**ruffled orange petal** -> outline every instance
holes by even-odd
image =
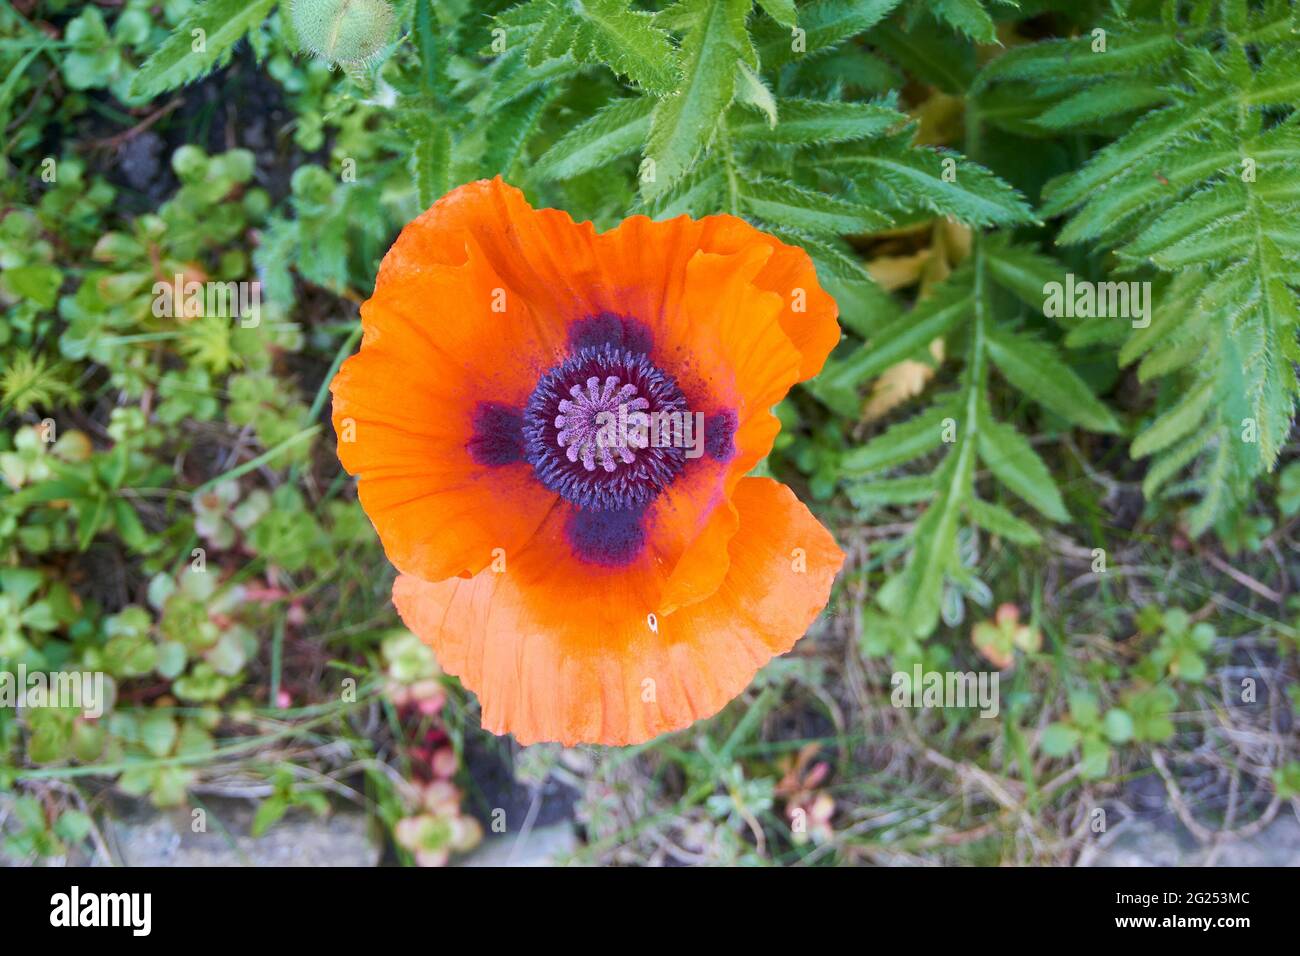
[[[697,221],[683,215],[660,223],[643,216],[629,217],[616,228],[596,237],[596,250],[609,280],[600,288],[607,291],[592,303],[616,311],[621,306],[649,321],[675,314],[687,265],[697,252],[729,256],[751,247],[762,246],[772,251],[763,268],[752,280],[758,289],[776,294],[783,303],[778,324],[802,356],[798,378],[799,382],[815,376],[841,338],[836,301],[820,287],[812,260],[803,249],[786,244],[731,215],[713,215]]]
[[[739,515],[739,529],[729,542],[729,570],[714,595],[658,618],[633,587],[609,597],[593,618],[565,612],[565,603],[590,582],[566,582],[546,565],[545,528],[502,574],[485,571],[471,579],[429,583],[404,574],[394,585],[394,601],[405,623],[435,650],[443,667],[480,696],[483,726],[493,732],[514,734],[523,744],[546,740],[621,745],[640,742],[714,714],[745,687],[765,661],[790,649],[824,607],[844,556],[828,533],[786,487],[770,480],[749,478],[736,485],[733,501]]]
[[[841,333],[837,320],[838,308],[834,300],[819,284],[813,262],[803,249],[788,245],[735,217],[721,215],[704,218],[700,247],[709,252],[726,253],[758,243],[766,244],[773,253],[754,280],[756,287],[780,296],[783,306],[779,319],[782,328],[802,356],[798,380],[803,381],[813,377],[820,371],[830,353],[840,341]]]
[[[487,250],[473,233],[447,223],[467,214],[464,197],[455,192],[406,228],[383,261],[373,296],[362,307],[363,340],[359,352],[344,363],[331,386],[339,457],[347,471],[359,477],[358,494],[392,562],[399,570],[432,580],[476,572],[491,563],[498,548],[508,552],[522,546],[553,506],[557,497],[538,483],[524,461],[488,466],[475,461],[468,448],[475,433],[475,418],[487,404],[518,409],[528,398],[541,375],[564,354],[567,331],[564,321],[517,293],[497,270]],[[529,242],[544,243],[550,217],[534,228],[521,212],[513,234],[540,234]]]
[[[598,285],[592,308],[629,315],[646,324],[654,338],[653,359],[672,374],[687,396],[691,409],[710,413],[722,410],[735,415],[734,455],[725,461],[695,460],[652,507],[651,518],[661,539],[675,538],[683,547],[670,557],[670,575],[661,606],[669,611],[713,593],[727,569],[727,543],[737,526],[735,512],[727,503],[735,483],[768,453],[780,426],[769,410],[784,397],[808,361],[784,328],[792,299],[772,284],[776,256],[792,251],[738,220],[726,216],[697,221],[682,216],[662,223],[634,216],[596,239],[596,252],[608,281]],[[815,317],[828,321],[838,339],[833,300],[832,312]]]
[[[726,505],[736,485],[770,450],[780,426],[770,410],[795,382],[801,358],[779,326],[781,303],[777,295],[760,290],[752,282],[771,256],[767,246],[755,245],[727,255],[697,252],[687,264],[684,291],[673,316],[665,318],[658,328],[679,343],[686,357],[676,366],[682,386],[735,413],[734,456],[722,462],[704,458],[691,462],[682,476],[660,496],[651,512],[660,533],[672,528],[684,544],[663,597],[662,611],[668,612],[714,593],[727,571],[727,543],[739,524],[734,509]]]

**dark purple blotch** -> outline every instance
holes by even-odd
[[[645,543],[645,534],[643,526],[644,510],[640,508],[606,510],[576,509],[572,511],[566,525],[566,536],[576,556],[584,562],[605,567],[622,567],[631,563],[640,553]]]
[[[653,346],[653,335],[648,326],[636,319],[610,312],[605,312],[597,315],[585,317],[574,322],[569,329],[569,346],[575,352],[587,348],[597,348],[608,345],[637,354],[648,354]]]
[[[738,425],[738,419],[735,411],[729,409],[706,417],[704,425],[705,432],[704,447],[708,455],[719,462],[729,461],[735,454],[734,438]]]
[[[500,466],[524,460],[523,414],[521,410],[496,402],[481,402],[475,409],[472,422],[473,435],[467,445],[471,458],[478,464],[488,466]]]

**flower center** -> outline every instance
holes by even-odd
[[[618,375],[606,375],[603,385],[598,376],[590,376],[584,385],[574,385],[569,389],[570,399],[560,400],[555,421],[557,444],[566,450],[566,456],[570,462],[581,461],[586,471],[594,471],[598,465],[608,472],[614,472],[621,464],[634,464],[636,457],[633,448],[644,448],[648,443],[649,416],[645,412],[650,402],[637,396],[637,387],[631,383],[621,384]]]
[[[607,344],[583,348],[542,376],[524,411],[525,456],[543,484],[584,509],[609,510],[635,508],[646,504],[681,471],[685,456],[682,448],[669,441],[656,440],[665,429],[655,427],[675,415],[686,415],[686,401],[675,381],[656,367],[645,354]]]

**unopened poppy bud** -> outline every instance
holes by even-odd
[[[394,17],[391,6],[384,0],[293,0],[291,10],[293,27],[303,48],[330,63],[358,64],[366,62],[379,53],[389,41],[393,33]]]

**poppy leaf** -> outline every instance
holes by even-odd
[[[613,101],[561,137],[539,159],[532,169],[534,175],[547,180],[566,180],[598,168],[637,151],[642,147],[649,132],[651,114],[656,102],[653,97],[637,96]]]
[[[971,518],[976,524],[992,534],[1000,536],[1020,545],[1035,545],[1041,543],[1041,537],[1034,527],[999,505],[978,499],[972,499],[969,503]]]
[[[1056,521],[1067,521],[1069,516],[1049,469],[1027,440],[1012,426],[994,421],[984,409],[978,429],[979,457],[1001,483],[1045,516]]]
[[[750,5],[745,0],[691,0],[689,5],[696,18],[682,44],[682,66],[684,77],[680,87],[657,104],[652,116],[646,157],[654,161],[653,174],[642,178],[642,191],[648,200],[658,197],[680,180],[712,140],[734,95],[737,61],[749,43],[744,24]]]
[[[846,40],[873,27],[896,9],[902,0],[820,0],[800,7],[798,15],[799,26],[805,33],[803,50],[796,50],[788,31],[779,33],[760,48],[760,57],[765,66],[776,67],[805,56],[815,56],[827,53]]]
[[[1119,432],[1119,424],[1109,410],[1095,396],[1087,384],[1059,356],[1057,350],[1039,340],[1005,330],[989,330],[987,337],[990,359],[1015,387],[1040,404],[1074,424],[1099,432]]]
[[[834,196],[794,184],[764,179],[747,180],[741,179],[739,189],[742,209],[752,217],[779,227],[835,235],[865,233],[886,227],[891,221],[889,217],[863,204]]]
[[[132,80],[130,88],[132,96],[144,98],[153,97],[197,79],[213,68],[229,60],[235,44],[248,32],[258,27],[274,7],[276,0],[207,0],[195,7],[151,57],[146,61]]]
[[[894,109],[895,99],[892,95],[881,102],[848,102],[785,98],[777,100],[778,122],[774,128],[748,111],[733,111],[729,121],[730,136],[737,142],[759,142],[803,146],[855,141],[875,138],[907,122],[907,117]]]

